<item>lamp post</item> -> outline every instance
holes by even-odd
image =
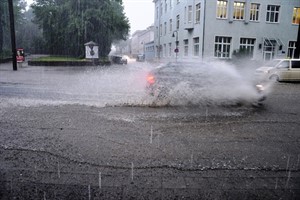
[[[175,37],[175,32],[176,34],[176,47],[174,51],[176,55],[176,63],[177,61],[177,56],[179,51],[178,48],[178,32],[179,31],[175,30],[172,35],[172,37]]]

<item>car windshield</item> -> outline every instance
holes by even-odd
[[[276,67],[283,61],[279,60],[275,60],[277,59],[273,60],[272,60],[266,63],[265,66],[272,67]]]
[[[276,65],[276,68],[289,68],[289,63],[291,62],[287,61],[283,61],[279,63]]]

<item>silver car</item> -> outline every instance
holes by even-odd
[[[257,69],[256,70],[256,76],[261,80],[267,80],[288,81],[300,81],[300,59],[276,59],[271,61],[263,66]]]

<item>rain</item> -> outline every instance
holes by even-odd
[[[145,24],[145,30],[135,30],[134,23],[125,12],[129,2],[136,10],[145,1],[113,0],[92,1],[80,0],[73,1],[37,0],[30,6],[23,0],[14,0],[17,53],[24,54],[25,60],[19,61],[17,70],[13,69],[14,59],[11,50],[10,25],[8,5],[6,1],[0,1],[0,167],[0,199],[191,199],[299,199],[300,144],[299,131],[299,84],[282,81],[257,79],[256,69],[265,64],[265,60],[255,60],[256,56],[266,50],[266,45],[257,37],[252,50],[256,53],[251,56],[239,57],[238,49],[233,49],[235,42],[252,40],[230,40],[230,58],[218,58],[215,53],[228,54],[217,51],[210,56],[201,55],[201,37],[195,37],[187,42],[186,38],[200,30],[196,28],[203,23],[204,6],[219,3],[227,7],[227,1],[192,1],[159,1],[151,1],[154,19],[160,19],[156,6],[163,6],[162,15],[178,7],[186,11],[196,7],[201,14],[194,16],[200,21],[191,27],[179,21],[185,35],[174,27],[178,24],[175,18],[170,32],[169,20],[161,24]],[[252,28],[253,22],[229,19],[217,19],[218,23],[224,20],[229,27],[239,23],[248,28]],[[148,32],[154,35],[151,41],[134,40],[137,35],[141,37]],[[281,44],[281,39],[268,37],[269,43],[273,45]],[[144,52],[139,52],[126,46],[135,42]],[[145,53],[147,45],[153,45],[153,58]],[[293,51],[285,44],[280,47],[286,54]],[[166,76],[160,76],[159,71],[171,66]],[[157,45],[157,36],[169,43]],[[220,47],[211,41],[211,50]],[[193,54],[198,42],[198,55]],[[166,80],[177,80],[168,85]],[[280,4],[281,8],[292,5]],[[262,4],[259,13],[264,11]],[[281,20],[278,26],[285,22]]]

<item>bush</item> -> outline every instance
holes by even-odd
[[[10,51],[6,49],[5,49],[1,52],[0,53],[0,58],[1,60],[4,59],[12,58],[12,54],[11,51]]]

